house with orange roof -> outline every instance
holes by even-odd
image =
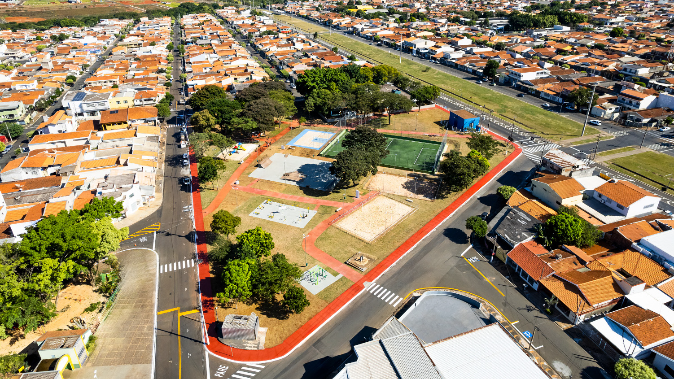
[[[595,315],[609,311],[616,306],[624,294],[608,268],[593,260],[581,268],[556,274],[540,280],[541,288],[544,294],[557,297],[558,302],[554,307],[573,323],[577,324]]]
[[[562,175],[553,175],[547,174],[540,177],[532,179],[531,189],[534,196],[540,199],[546,204],[556,210],[561,206],[570,207],[574,206],[582,201],[584,188],[575,178]]]
[[[89,140],[91,133],[90,131],[75,131],[75,132],[52,134],[43,134],[35,135],[31,140],[28,145],[29,150],[48,149],[63,147],[78,146],[85,145]]]
[[[56,112],[44,122],[40,124],[36,130],[38,134],[44,134],[65,133],[74,132],[77,128],[77,120],[72,117],[73,116],[68,116],[64,110],[60,110]]]
[[[651,355],[651,350],[674,340],[674,332],[669,322],[662,315],[634,304],[619,310],[608,313],[604,317],[590,323],[605,340],[624,356],[639,359],[644,359]]]
[[[536,291],[539,285],[539,281],[550,276],[555,272],[550,265],[541,258],[541,256],[547,256],[550,252],[542,245],[532,240],[516,245],[507,255],[506,264],[513,268],[516,273]]]
[[[661,198],[642,188],[628,181],[618,180],[612,180],[594,189],[593,198],[603,204],[627,218],[635,217],[641,215],[650,214],[656,211]]]

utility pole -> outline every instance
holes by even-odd
[[[591,96],[589,100],[588,109],[587,111],[585,120],[582,131],[581,136],[585,136],[584,135],[586,129],[586,126],[588,121],[590,112],[592,107],[593,100],[597,84],[596,82],[593,87],[593,90]]]
[[[403,40],[402,35],[401,33],[400,41],[401,41],[400,45],[399,56],[399,64],[401,64],[402,60],[402,54]]]
[[[643,146],[647,132],[648,131],[648,127],[646,127],[645,126],[644,131],[640,147],[640,149],[644,147]]]

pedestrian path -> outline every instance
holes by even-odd
[[[159,231],[161,225],[159,222],[153,224],[138,231],[134,233],[129,235],[125,240],[131,239],[137,237],[153,233],[157,231]]]
[[[176,271],[188,268],[193,267],[195,263],[193,259],[186,259],[188,260],[179,261],[171,263],[166,264],[162,264],[160,267],[160,274]]]
[[[542,142],[543,143],[537,143],[527,146],[523,146],[523,152],[525,156],[534,162],[540,162],[542,156],[549,151],[561,147],[558,144]]]
[[[262,365],[249,363],[240,368],[240,369],[230,376],[230,378],[239,379],[249,379],[253,377],[261,371],[265,367]]]
[[[234,185],[232,187],[233,189],[269,197],[281,198],[287,200],[306,203],[327,206],[336,207],[338,208],[349,205],[349,203],[319,199],[301,196],[287,194],[260,189],[247,186]]]
[[[403,297],[397,295],[393,292],[373,282],[365,289],[373,295],[392,306],[395,307],[403,300]]]

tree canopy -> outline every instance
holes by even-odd
[[[222,234],[228,236],[235,233],[236,229],[241,223],[241,218],[233,215],[229,212],[225,210],[219,210],[213,215],[213,219],[210,224],[211,230],[217,233]]]
[[[468,147],[479,152],[483,157],[487,159],[491,159],[499,150],[502,144],[496,140],[489,134],[471,133],[467,143]]]
[[[212,85],[206,85],[191,95],[187,102],[193,110],[198,111],[204,110],[207,104],[212,101],[219,98],[226,98],[227,94],[224,89],[218,86]]]
[[[389,152],[386,148],[386,137],[373,128],[366,126],[359,126],[343,138],[342,145],[345,149],[338,154],[330,169],[332,174],[338,177],[342,185],[349,185],[356,182],[369,173],[375,174],[383,158],[387,156]]]
[[[497,193],[506,201],[517,191],[514,187],[506,185],[502,185],[497,189]]]
[[[487,235],[488,231],[488,226],[485,220],[478,216],[470,216],[466,221],[466,228],[473,231],[476,237],[483,238]]]
[[[256,257],[265,257],[270,255],[275,245],[271,234],[265,231],[258,226],[258,227],[246,231],[236,237],[239,247],[245,246],[252,250],[252,251]]]
[[[656,379],[656,375],[653,369],[648,366],[647,364],[640,360],[633,358],[622,358],[615,364],[614,368],[617,379]]]

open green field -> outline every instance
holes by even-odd
[[[626,152],[632,151],[636,149],[635,147],[627,146],[629,147],[624,147],[610,150],[597,153],[597,156],[603,157]]]
[[[382,160],[382,166],[396,168],[405,170],[432,173],[434,166],[437,153],[441,146],[440,142],[415,139],[411,138],[389,135],[387,135],[387,148],[389,151],[389,155]],[[332,158],[336,157],[338,153],[344,150],[342,143],[344,137],[349,133],[342,135],[339,141],[331,144],[322,151],[320,155]]]
[[[674,182],[674,170],[671,169],[674,167],[674,157],[662,153],[652,152],[645,152],[624,157],[614,159],[607,162],[612,169],[630,176],[658,188],[667,185],[671,187]],[[643,177],[630,172],[631,171],[639,172]],[[672,189],[668,189],[668,193],[674,193]]]
[[[575,146],[593,143],[597,143],[597,138],[592,137],[594,138],[589,138],[576,141],[575,141],[570,144],[571,146]],[[615,138],[614,136],[601,136],[600,138],[599,136],[599,141],[609,140]]]
[[[552,140],[567,139],[580,136],[582,128],[581,124],[509,96],[504,95],[490,89],[456,77],[410,60],[403,58],[400,64],[398,56],[390,53],[386,53],[375,47],[362,42],[356,41],[337,33],[329,34],[327,29],[309,22],[292,18],[288,16],[273,16],[279,21],[291,24],[298,28],[311,34],[315,32],[321,33],[320,39],[364,58],[394,67],[402,72],[438,86],[445,91],[451,91],[493,110],[494,115],[501,115],[521,122],[523,127],[544,137]],[[588,127],[585,134],[597,134],[598,130]]]

